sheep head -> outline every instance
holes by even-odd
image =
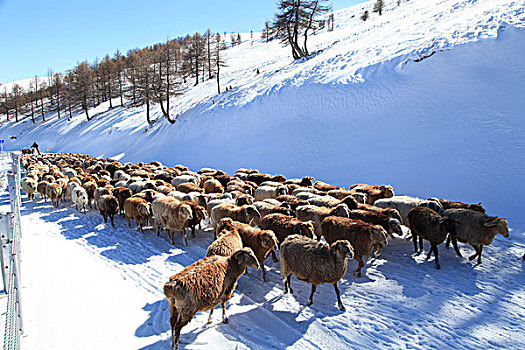
[[[260,213],[254,205],[246,205],[245,208],[246,217],[248,218],[248,222],[254,219],[260,219],[261,217]]]
[[[296,225],[295,225],[293,233],[311,238],[313,238],[315,233],[314,222],[310,220],[306,222],[301,222]]]
[[[333,209],[331,214],[337,216],[342,217],[349,218],[350,214],[349,209],[347,205],[343,203],[342,203],[338,205]]]
[[[277,196],[286,195],[288,194],[288,188],[285,186],[279,186],[276,191],[277,192]]]
[[[278,248],[278,240],[272,230],[264,230],[260,237],[261,237],[261,243],[263,247],[267,250],[271,250],[276,251]]]
[[[394,188],[390,185],[384,185],[379,187],[385,199],[386,198],[390,198],[394,196],[395,195]]]
[[[182,220],[182,222],[185,222],[192,219],[193,218],[192,211],[191,207],[189,205],[185,204],[181,204],[179,208],[179,213],[180,217]]]
[[[391,233],[396,233],[397,235],[401,236],[403,233],[400,222],[398,219],[391,218],[388,222],[389,231],[393,232]]]
[[[351,195],[349,195],[342,200],[341,203],[345,204],[350,210],[354,210],[358,208],[358,201]],[[348,217],[347,215],[346,217]]]
[[[485,227],[493,228],[494,232],[502,234],[506,239],[510,236],[508,227],[508,223],[506,219],[505,218],[493,217],[488,217],[484,224]]]
[[[248,267],[251,267],[255,269],[259,269],[259,264],[253,252],[250,248],[245,248],[235,252],[231,257],[232,261],[236,261],[239,266],[244,269]]]
[[[481,202],[477,204],[470,204],[468,208],[468,209],[477,211],[482,213],[486,213],[486,212],[485,208],[481,205]]]
[[[338,240],[330,245],[330,253],[334,255],[335,256],[337,260],[341,261],[347,259],[353,259],[354,257],[354,250],[352,246],[348,240]]]

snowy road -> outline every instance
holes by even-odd
[[[457,258],[452,251],[441,250],[442,271],[435,270],[433,262],[425,262],[424,255],[412,256],[412,243],[398,239],[392,240],[380,259],[369,259],[362,279],[357,279],[349,274],[339,283],[346,312],[339,312],[332,286],[319,286],[312,308],[305,306],[310,286],[293,278],[295,295],[282,295],[278,263],[267,260],[270,282],[262,283],[260,271],[251,270],[240,279],[238,288],[228,307],[230,323],[223,326],[218,315],[211,326],[206,325],[207,314],[198,314],[190,324],[184,328],[181,339],[184,347],[190,349],[208,349],[211,343],[217,349],[249,349],[290,348],[294,349],[407,348],[471,349],[488,348],[517,349],[525,347],[525,281],[521,256],[525,250],[524,234],[512,232],[509,241],[498,235],[493,245],[484,249],[484,265],[474,266],[466,259]],[[205,254],[205,249],[212,239],[211,231],[199,231],[188,247],[184,247],[181,237],[176,238],[176,247],[172,247],[163,236],[159,238],[149,229],[144,235],[129,229],[123,217],[116,218],[116,229],[104,224],[101,217],[94,211],[79,215],[68,203],[62,203],[58,210],[43,201],[29,202],[24,196],[22,215],[23,238],[22,243],[22,268],[23,300],[26,335],[23,340],[23,349],[169,349],[169,312],[161,289],[168,277]],[[465,256],[470,253],[470,248],[464,247]],[[350,268],[355,268],[357,262],[351,261]],[[1,198],[3,203],[7,200],[5,193]]]

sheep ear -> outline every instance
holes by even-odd
[[[490,219],[484,223],[485,228],[486,227],[490,227],[495,226],[497,225],[499,220],[497,218],[494,218]]]

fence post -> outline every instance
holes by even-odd
[[[0,263],[2,264],[1,268],[4,287],[4,291],[7,295],[8,291],[8,273],[11,261],[9,260],[10,254],[10,244],[9,233],[8,220],[7,218],[9,214],[7,213],[0,213],[0,245],[1,243],[0,252]]]

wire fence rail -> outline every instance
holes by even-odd
[[[0,213],[0,241],[1,245],[0,254],[2,276],[4,284],[4,291],[7,295],[7,302],[6,319],[3,350],[15,350],[20,349],[20,339],[23,333],[23,324],[22,319],[20,277],[21,279],[20,264],[20,240],[21,236],[20,215],[21,198],[20,191],[21,186],[20,171],[20,159],[18,154],[12,153],[7,154],[12,160],[11,169],[7,174],[7,179],[10,201],[10,212]]]

